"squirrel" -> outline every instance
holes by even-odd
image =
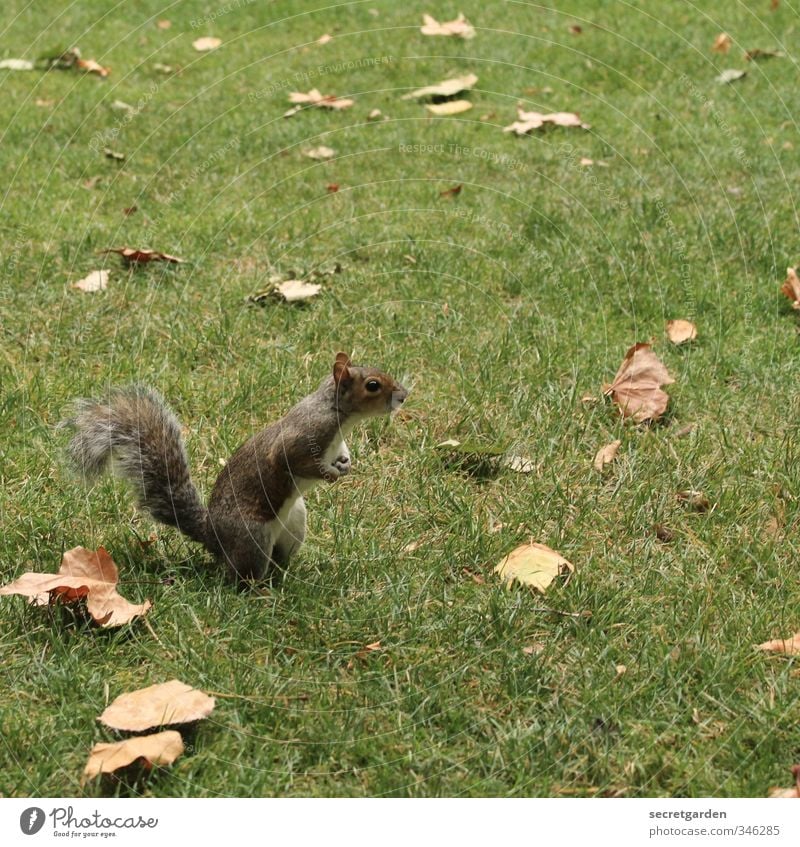
[[[218,560],[226,564],[239,580],[261,580],[273,564],[283,568],[305,540],[306,512],[303,494],[320,481],[332,482],[351,471],[351,457],[344,439],[356,424],[366,418],[388,414],[400,408],[409,391],[381,370],[353,365],[346,353],[337,353],[331,373],[314,392],[302,399],[281,419],[257,433],[235,451],[218,476],[206,507],[192,480],[180,424],[158,393],[140,384],[113,390],[107,400],[80,399],[75,402],[74,417],[62,423],[75,431],[67,449],[71,462],[86,480],[101,475],[107,467],[133,485],[139,506],[157,521],[174,527],[203,546]]]

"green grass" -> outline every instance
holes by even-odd
[[[54,570],[67,547],[105,545],[120,565],[126,596],[154,600],[148,620],[109,634],[10,597],[0,602],[0,796],[141,793],[151,796],[390,795],[763,796],[799,757],[800,682],[793,660],[759,655],[752,645],[799,630],[797,319],[776,289],[798,254],[797,19],[789,4],[708,2],[534,4],[464,0],[439,16],[464,11],[479,30],[473,41],[423,38],[417,29],[429,4],[372,0],[322,9],[298,1],[244,5],[194,28],[224,3],[11,2],[4,4],[0,57],[31,57],[75,45],[113,70],[108,80],[64,71],[0,74],[0,163],[3,168],[0,327],[0,576],[7,582],[26,569]],[[279,416],[318,382],[340,348],[414,386],[403,420],[372,423],[352,435],[353,477],[309,495],[309,540],[284,580],[258,592],[238,592],[199,550],[164,528],[151,546],[141,544],[155,528],[115,480],[84,490],[63,467],[64,434],[54,428],[71,399],[135,380],[155,385],[185,422],[194,476],[207,493],[223,459],[253,431]],[[79,784],[91,744],[111,738],[94,719],[118,693],[175,677],[218,694],[218,709],[197,729],[189,755],[141,784]],[[580,402],[612,378],[629,344],[650,338],[675,379],[667,419],[651,428],[622,425],[609,404]],[[578,566],[575,579],[540,596],[500,587],[490,569],[511,548],[531,537],[560,551]],[[535,462],[535,472],[477,479],[443,465],[434,445],[447,437],[510,444]],[[247,305],[272,273],[301,274],[338,264],[321,297],[304,308]],[[470,70],[479,75],[468,114],[435,120],[402,93]],[[555,130],[521,139],[502,132],[520,103],[540,111],[577,110],[592,130]],[[189,259],[185,266],[126,269],[94,251],[122,244],[153,247]],[[307,111],[285,121],[288,91],[314,88],[357,100],[348,112]],[[687,350],[667,345],[663,322],[675,316],[695,320],[701,337]],[[105,262],[112,272],[107,292],[84,296],[68,286]],[[619,460],[602,476],[591,468],[595,450],[617,436],[623,441]],[[685,487],[704,491],[714,508],[697,514],[675,498]],[[754,47],[784,50],[784,58],[745,64],[741,52]],[[209,33],[224,39],[219,51],[199,55],[190,42]],[[748,69],[745,80],[722,87],[713,78],[728,66]],[[301,150],[324,142],[338,158],[314,163]],[[722,29],[736,42],[727,57],[708,49]],[[128,121],[109,104],[143,100],[142,110]],[[104,145],[128,155],[122,164],[103,157]],[[170,77],[153,70],[155,61],[182,67]],[[609,168],[578,166],[580,156],[606,161]],[[656,538],[657,523],[673,530],[671,543]],[[361,647],[378,639],[384,649],[360,657]],[[403,152],[406,145],[440,145],[432,152]],[[458,183],[464,188],[452,201],[438,193]],[[379,107],[389,120],[366,120]]]

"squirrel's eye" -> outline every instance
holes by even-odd
[[[365,387],[367,391],[373,393],[379,391],[381,387],[381,383],[375,379],[371,379],[366,382]]]

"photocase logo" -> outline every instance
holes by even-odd
[[[23,833],[30,835],[38,833],[44,824],[45,820],[45,813],[40,807],[30,807],[22,812],[20,819],[20,827]]]

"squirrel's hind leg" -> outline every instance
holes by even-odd
[[[228,529],[223,522],[215,520],[213,526],[215,534],[215,551],[220,559],[226,563],[238,580],[258,580],[266,575],[273,551],[273,540],[267,524],[249,521],[233,523]]]
[[[272,558],[276,565],[283,567],[287,565],[290,559],[302,545],[306,534],[306,507],[302,497],[298,497],[292,505],[276,530],[274,544],[272,552]]]

